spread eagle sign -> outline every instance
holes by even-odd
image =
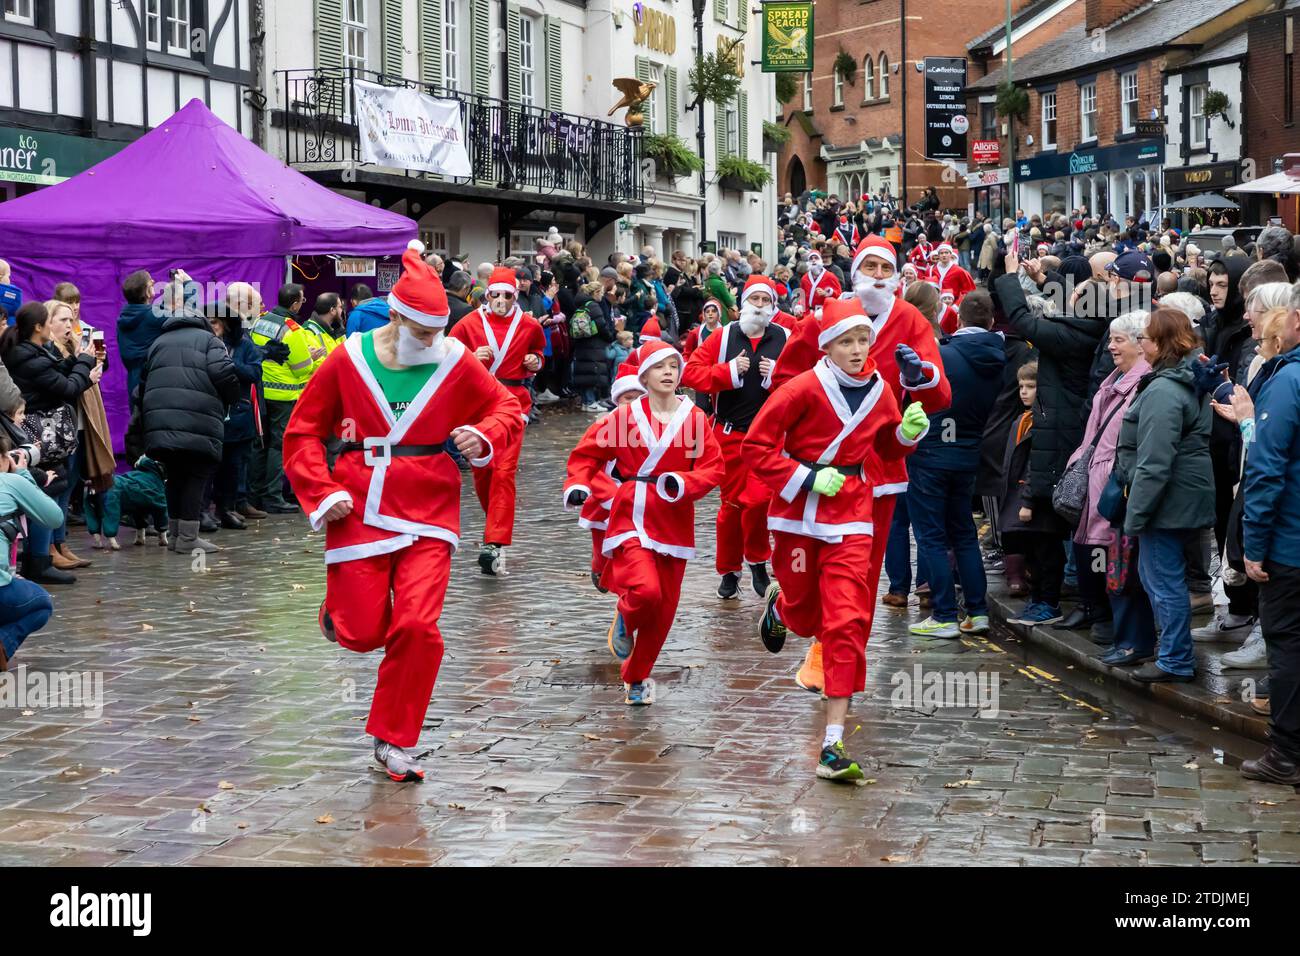
[[[656,87],[657,83],[626,77],[612,79],[612,84],[622,95],[621,99],[608,111],[607,115],[611,116],[620,108],[627,107],[626,123],[629,127],[642,125],[644,118],[641,107]]]

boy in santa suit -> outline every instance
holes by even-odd
[[[946,291],[952,293],[954,304],[959,307],[962,299],[969,292],[976,288],[974,280],[966,270],[956,263],[953,247],[945,242],[935,247],[930,277],[938,286],[941,293]]]
[[[908,254],[907,259],[917,270],[922,275],[929,270],[931,263],[931,256],[935,247],[922,234]]]
[[[820,309],[826,301],[839,298],[843,291],[839,281],[831,271],[825,268],[821,255],[814,251],[809,253],[807,260],[808,269],[799,282],[803,295],[803,309],[807,312],[814,312]]]
[[[569,458],[579,472],[597,472],[611,460],[623,482],[615,493],[602,550],[608,559],[600,584],[619,595],[618,611],[607,635],[611,651],[621,663],[627,705],[646,705],[654,702],[654,683],[649,675],[675,618],[686,561],[694,556],[694,502],[716,487],[724,477],[723,457],[707,417],[697,406],[676,394],[682,367],[680,354],[666,343],[653,341],[641,345],[638,378],[648,394],[609,413],[597,435],[584,437]],[[566,507],[580,505],[581,490],[571,488],[565,495]]]
[[[826,357],[777,391],[758,414],[742,449],[754,472],[774,493],[769,521],[776,540],[773,564],[777,580],[768,590],[759,630],[765,646],[774,653],[782,648],[787,631],[817,639],[823,649],[826,725],[816,776],[837,781],[861,781],[861,766],[846,753],[843,741],[845,720],[852,694],[865,690],[866,651],[871,619],[862,612],[876,603],[875,587],[869,572],[874,539],[887,537],[888,527],[874,522],[873,477],[882,461],[900,461],[928,430],[928,418],[916,403],[901,415],[894,394],[870,356],[875,329],[857,299],[831,301],[822,309],[818,342]]]
[[[754,590],[762,596],[770,582],[766,568],[772,550],[767,528],[768,489],[749,479],[749,467],[740,449],[748,429],[770,394],[772,373],[789,333],[773,320],[777,312],[775,287],[767,276],[755,274],[747,280],[741,292],[739,318],[705,340],[691,355],[681,379],[685,386],[714,396],[714,435],[721,447],[726,469],[716,521],[716,572],[722,577],[716,594],[723,600],[739,598],[741,571],[748,565]]]
[[[517,305],[518,288],[515,270],[499,265],[491,273],[482,306],[462,317],[449,334],[460,341],[507,389],[518,401],[523,422],[527,422],[533,401],[525,382],[542,368],[546,339],[541,324]],[[516,476],[522,444],[522,435],[512,446],[498,449],[490,467],[473,469],[475,491],[485,514],[484,542],[479,557],[480,568],[485,574],[496,575],[503,570],[504,548],[512,543],[516,496]]]
[[[523,429],[517,400],[458,341],[443,336],[450,312],[442,283],[413,244],[403,256],[403,273],[389,295],[390,324],[350,338],[321,364],[297,402],[284,437],[285,469],[314,529],[325,527],[326,596],[318,616],[325,637],[354,652],[384,650],[367,726],[375,742],[375,757],[393,780],[422,780],[424,771],[407,750],[417,744],[444,649],[438,625],[449,577],[451,555],[459,540],[461,472],[445,448],[449,439],[476,468],[488,465],[496,453],[518,441]],[[325,441],[342,439],[338,460],[329,467]]]
[[[614,460],[607,461],[604,467],[593,470],[593,461],[588,458],[576,458],[572,453],[567,464],[564,497],[567,510],[580,509],[578,524],[591,532],[593,549],[591,567],[592,583],[604,594],[606,590],[599,582],[607,561],[602,549],[615,493],[622,482],[616,471]],[[619,366],[617,377],[611,387],[611,400],[619,407],[645,396],[645,389],[637,376],[637,366],[629,362]],[[590,425],[581,441],[596,439],[605,424],[603,415]]]
[[[954,304],[954,296],[952,292],[943,289],[940,293],[941,309],[939,323],[940,331],[945,335],[950,336],[956,332],[959,326],[959,315],[958,310]]]
[[[722,327],[725,311],[721,302],[715,298],[708,298],[701,309],[701,321],[688,332],[682,344],[684,357],[688,362],[692,353],[708,336]]]
[[[892,245],[880,236],[868,236],[857,250],[852,264],[853,296],[872,320],[876,334],[871,347],[871,357],[899,407],[906,407],[910,400],[919,401],[927,414],[941,412],[951,405],[952,387],[944,374],[938,346],[931,324],[915,307],[898,297],[897,256]],[[883,463],[875,480],[874,525],[887,531],[872,539],[870,581],[873,597],[879,581],[896,495],[906,490],[906,469],[902,460]],[[778,388],[814,366],[819,359],[819,325],[805,316],[784,349],[772,378]],[[810,691],[822,689],[821,647],[814,642],[809,648],[795,681]],[[874,599],[864,608],[869,626],[875,611]]]

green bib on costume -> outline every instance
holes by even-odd
[[[418,395],[438,368],[437,363],[414,366],[401,370],[393,370],[383,365],[377,358],[372,331],[363,333],[361,337],[361,346],[364,359],[375,377],[396,418],[400,418],[410,404]]]

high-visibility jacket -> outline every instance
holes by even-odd
[[[318,344],[326,350],[326,356],[341,344],[343,339],[335,336],[331,330],[315,319],[314,316],[305,323],[305,328],[318,340]],[[320,362],[315,363],[319,367]],[[323,358],[319,361],[323,362]]]
[[[265,399],[271,401],[294,402],[300,396],[318,362],[312,358],[311,350],[318,345],[314,334],[303,327],[288,312],[277,309],[260,316],[251,324],[250,337],[255,345],[264,346],[270,342],[281,342],[289,347],[290,354],[284,362],[275,362],[267,359],[261,364]]]

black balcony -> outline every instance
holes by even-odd
[[[644,210],[640,131],[600,120],[496,99],[354,68],[288,71],[277,72],[283,110],[273,115],[273,122],[283,128],[286,162],[328,184],[360,189],[384,202],[421,195],[425,209],[450,200],[514,205],[516,213],[551,208],[584,213],[596,229],[623,214]],[[384,170],[361,162],[358,130],[354,121],[353,80],[413,88],[441,99],[455,99],[459,105],[472,176],[452,178],[415,170]]]

